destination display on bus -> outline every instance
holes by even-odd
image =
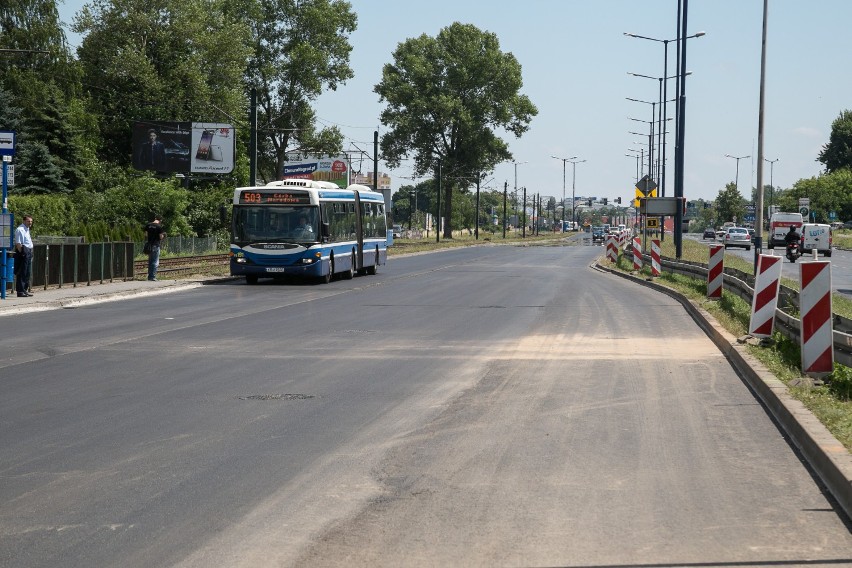
[[[310,204],[311,202],[309,193],[300,191],[267,191],[247,190],[240,193],[239,204],[253,204],[257,205],[264,204]]]

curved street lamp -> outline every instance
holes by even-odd
[[[562,229],[564,232],[565,212],[565,203],[566,196],[565,192],[566,180],[566,163],[577,158],[577,155],[569,158],[563,158],[551,155],[552,158],[563,161],[563,188],[562,211]],[[573,198],[572,200],[572,231],[573,229]]]

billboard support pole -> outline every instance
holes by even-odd
[[[250,130],[249,153],[250,166],[249,179],[249,185],[253,187],[256,185],[257,146],[257,89],[253,87],[251,90],[250,101]]]

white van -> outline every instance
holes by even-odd
[[[789,231],[790,226],[796,227],[796,230],[801,233],[801,228],[803,224],[803,218],[801,213],[779,212],[771,214],[769,232],[767,239],[767,249],[773,249],[775,245],[785,246],[785,236]]]
[[[809,254],[814,250],[824,254],[825,257],[831,257],[832,235],[832,231],[830,226],[826,224],[822,224],[804,223],[801,228],[801,252],[804,254]]]

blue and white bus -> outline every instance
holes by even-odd
[[[247,284],[256,284],[259,277],[302,276],[311,277],[327,283],[336,275],[351,279],[355,274],[375,274],[379,266],[387,263],[387,228],[383,195],[366,186],[352,184],[345,190],[330,182],[294,179],[271,182],[264,186],[238,188],[234,191],[230,253],[230,275],[245,276]]]

